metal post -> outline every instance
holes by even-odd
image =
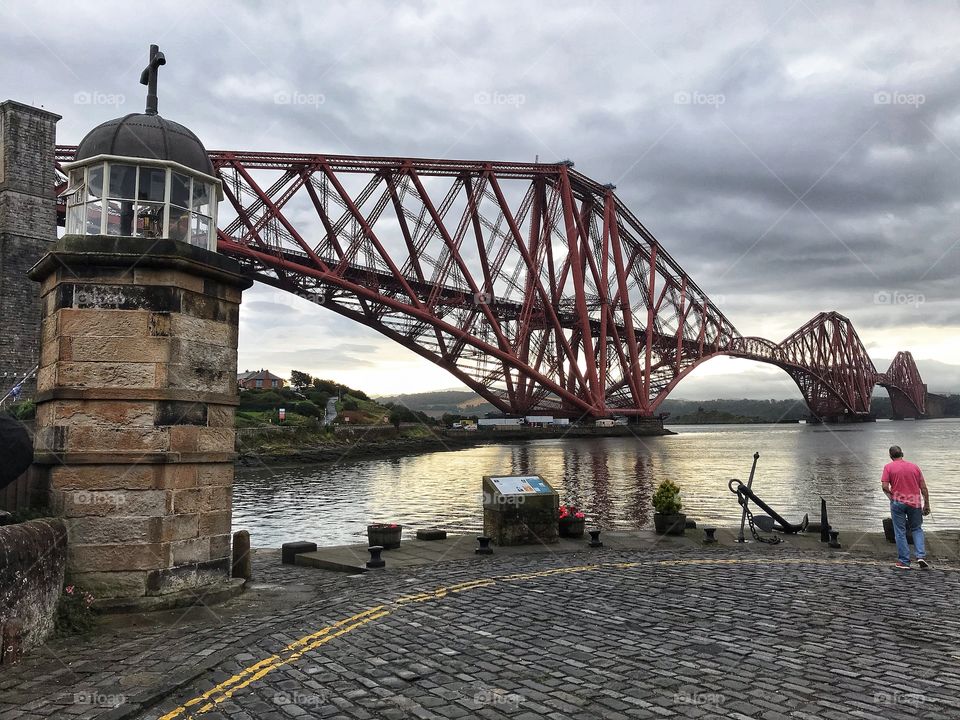
[[[738,543],[745,543],[744,528],[747,516],[747,505],[748,499],[745,495],[743,498],[744,502],[740,528],[737,540]],[[752,466],[748,480],[747,489],[751,489],[757,463],[760,456],[759,452],[754,453]]]

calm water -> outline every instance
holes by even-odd
[[[410,528],[438,527],[453,531],[478,532],[482,526],[480,487],[483,474],[539,473],[559,491],[561,500],[581,506],[603,528],[634,529],[652,524],[651,491],[660,480],[670,478],[681,486],[685,513],[699,521],[731,525],[739,522],[739,508],[727,485],[729,478],[747,479],[755,450],[761,452],[753,487],[759,496],[793,523],[808,511],[813,519],[819,518],[819,496],[827,498],[831,523],[842,530],[880,530],[879,519],[889,512],[878,483],[889,445],[901,444],[907,458],[921,465],[930,489],[933,512],[924,523],[934,528],[960,527],[960,489],[956,480],[960,459],[960,420],[928,420],[840,426],[764,425],[677,427],[678,435],[662,437],[544,440],[380,460],[367,460],[331,466],[301,466],[279,469],[238,469],[234,494],[234,529],[248,529],[256,547],[276,547],[289,540],[304,539],[323,545],[345,544],[363,539],[368,522],[398,522]]]

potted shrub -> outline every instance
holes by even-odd
[[[686,515],[680,512],[682,506],[679,487],[670,480],[664,480],[657,488],[652,498],[652,504],[655,509],[654,520],[656,534],[683,535],[686,521]]]
[[[402,526],[394,523],[375,523],[367,526],[368,540],[370,546],[381,546],[385,549],[394,549],[400,547],[402,530]]]
[[[585,514],[575,506],[569,505],[561,505],[559,509],[558,524],[559,535],[562,537],[573,538],[578,538],[583,536],[585,529]]]

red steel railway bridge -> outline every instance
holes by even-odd
[[[569,417],[652,416],[674,387],[700,363],[720,354],[769,363],[784,369],[799,386],[813,418],[832,421],[869,419],[874,386],[887,388],[897,417],[925,417],[927,392],[910,352],[899,352],[885,373],[876,369],[849,319],[835,312],[822,312],[779,343],[742,335],[608,186],[575,172],[572,163],[542,164],[228,151],[209,152],[233,213],[221,213],[217,249],[241,263],[252,279],[303,297],[377,331],[441,367],[505,413],[524,414],[543,411]],[[74,158],[75,147],[57,146],[57,164]]]

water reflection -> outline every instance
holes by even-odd
[[[653,484],[652,461],[648,455],[638,455],[634,462],[633,473],[635,480],[634,486],[628,497],[626,508],[628,516],[634,519],[634,527],[641,528],[651,522],[651,501],[653,492],[652,488]]]
[[[326,545],[354,542],[364,537],[366,524],[377,521],[399,522],[412,527],[437,527],[469,533],[481,531],[480,480],[484,474],[539,473],[559,491],[562,501],[585,508],[592,524],[605,528],[635,529],[652,523],[651,492],[666,477],[681,485],[685,513],[700,521],[730,525],[739,521],[738,505],[726,486],[730,478],[747,479],[754,450],[761,453],[754,487],[759,496],[793,522],[807,512],[818,518],[820,496],[828,501],[832,523],[845,530],[879,529],[879,519],[887,513],[887,502],[879,490],[879,478],[889,444],[902,444],[908,457],[922,465],[931,490],[934,513],[926,522],[935,527],[957,526],[960,494],[950,483],[960,457],[960,422],[945,420],[916,423],[883,423],[842,427],[786,426],[736,426],[683,428],[680,435],[658,438],[622,438],[547,440],[325,466],[238,470],[234,496],[234,528],[251,530],[255,546],[275,546],[294,539],[308,539]]]

